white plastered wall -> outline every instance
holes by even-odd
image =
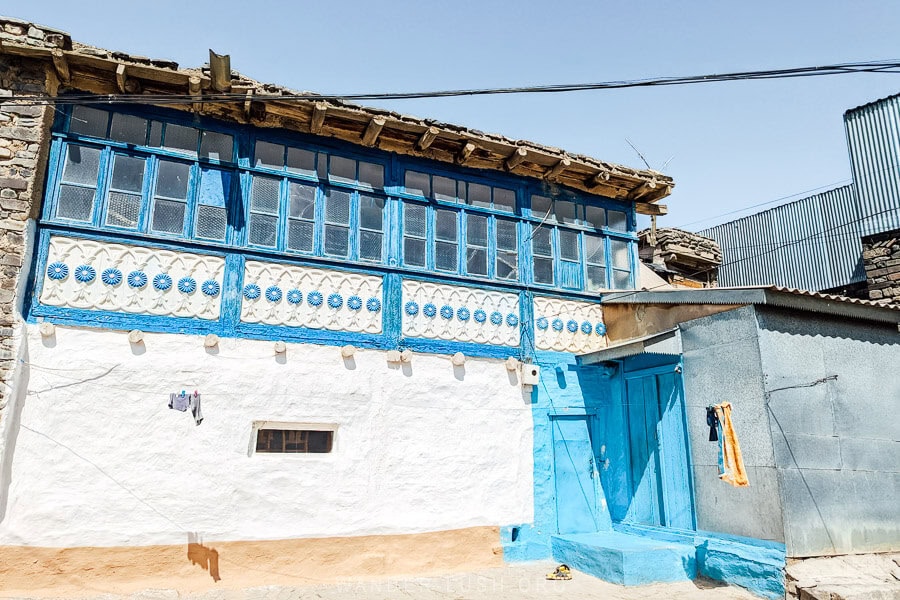
[[[454,367],[447,356],[416,354],[409,364],[388,364],[384,351],[358,350],[352,360],[343,360],[337,347],[289,344],[285,355],[276,355],[273,342],[223,339],[213,351],[204,348],[202,336],[146,333],[143,344],[129,344],[126,332],[58,327],[53,337],[42,338],[36,325],[29,325],[27,339],[30,368],[13,458],[6,516],[0,526],[1,545],[100,546],[184,543],[190,533],[214,541],[408,533],[531,522],[533,518],[532,424],[529,397],[500,360],[470,358],[463,367]],[[262,420],[337,425],[332,454],[251,455],[253,422]],[[198,427],[189,414],[167,408],[169,392],[199,390],[205,419]]]

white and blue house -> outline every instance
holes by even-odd
[[[683,347],[682,323],[750,311],[760,298],[748,296],[685,301],[694,308],[679,313],[641,291],[638,311],[628,299],[640,288],[636,242],[637,213],[662,214],[672,181],[663,174],[618,166],[525,142],[288,92],[214,70],[179,70],[176,66],[72,47],[49,34],[43,44],[3,46],[3,60],[44,70],[55,98],[46,110],[20,289],[22,334],[16,339],[17,373],[3,417],[0,547],[64,549],[91,562],[100,548],[177,547],[201,539],[223,558],[259,557],[276,548],[297,556],[294,574],[310,568],[308,547],[347,548],[334,571],[348,576],[437,571],[499,562],[550,558],[623,585],[696,578],[698,573],[745,586],[770,598],[783,593],[784,518],[745,525],[711,517],[707,499],[739,512],[765,496],[779,512],[777,477],[750,492],[717,488],[700,456],[706,405],[727,399],[735,403],[739,432],[760,415],[743,412],[741,398],[721,398],[684,380],[700,376]],[[203,421],[168,407],[170,394],[200,395]],[[885,324],[897,311],[867,305],[856,318]],[[205,93],[243,94],[241,100],[203,101]],[[124,95],[117,102],[94,102],[105,89]],[[138,102],[128,90],[152,92],[158,101]],[[164,99],[193,94],[174,109]]]

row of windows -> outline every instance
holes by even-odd
[[[252,161],[241,167],[232,162],[236,143],[233,135],[85,107],[75,107],[69,121],[69,131],[96,141],[58,141],[60,159],[51,218],[122,230],[375,263],[401,264],[410,268],[505,281],[540,284],[578,291],[630,287],[632,240],[626,213],[564,194],[554,197],[532,195],[524,206],[517,202],[517,190],[408,169],[402,174],[403,186],[385,186],[386,165],[262,140],[255,141]],[[141,148],[102,142],[101,137]]]

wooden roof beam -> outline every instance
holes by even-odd
[[[416,144],[416,148],[420,151],[424,151],[428,149],[437,137],[440,131],[437,127],[429,126],[421,135]]]
[[[562,173],[571,166],[572,162],[569,158],[564,158],[561,159],[543,175],[544,179],[550,181],[557,181]]]
[[[528,155],[527,149],[521,147],[516,149],[514,153],[505,161],[505,166],[508,171],[512,171],[513,170],[524,162]]]
[[[636,212],[639,214],[657,216],[662,216],[668,214],[667,205],[655,204],[643,202],[635,202],[634,204]]]
[[[591,188],[602,186],[606,184],[610,179],[610,172],[606,170],[601,170],[595,175],[586,182],[586,185]]]
[[[630,192],[627,197],[630,200],[637,200],[653,192],[657,187],[657,180],[654,178],[649,181],[641,185]]]
[[[192,110],[197,113],[201,112],[203,107],[201,100],[202,95],[201,82],[201,77],[194,75],[189,78],[188,83],[188,89],[192,99]]]
[[[310,133],[317,134],[322,130],[325,120],[327,112],[329,107],[327,103],[319,101],[314,104],[310,125]]]
[[[471,142],[466,142],[456,156],[456,162],[461,165],[464,165],[469,159],[476,148],[475,144]]]
[[[362,145],[369,147],[374,146],[387,120],[382,116],[376,116],[370,120],[366,128],[362,137]]]
[[[68,62],[65,54],[63,50],[55,47],[52,51],[52,59],[58,78],[64,83],[70,83],[71,77]]]

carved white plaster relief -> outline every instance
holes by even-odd
[[[382,329],[383,302],[382,293],[383,278],[363,274],[282,264],[247,261],[245,267],[244,282],[241,301],[241,322],[259,323],[367,333],[380,333]]]
[[[535,348],[542,350],[551,350],[581,353],[598,350],[607,347],[606,332],[601,304],[535,296],[534,301],[534,314]]]
[[[517,346],[520,340],[519,305],[519,296],[514,294],[404,279],[402,286],[402,332],[404,336],[510,346]]]
[[[224,258],[154,248],[59,236],[53,236],[50,241],[40,301],[44,305],[142,314],[200,318],[213,320],[219,318],[224,267]]]

